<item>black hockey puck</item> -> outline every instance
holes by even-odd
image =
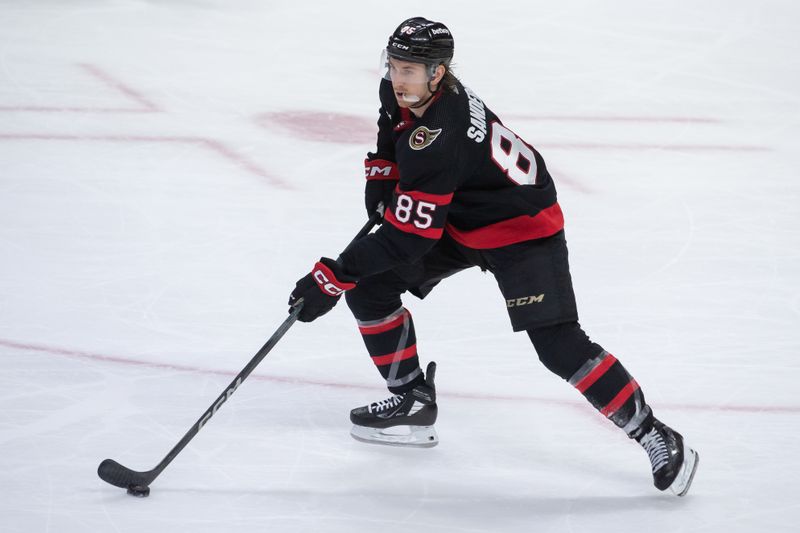
[[[150,490],[149,486],[135,485],[129,485],[127,491],[128,494],[137,497],[143,498],[149,496]]]

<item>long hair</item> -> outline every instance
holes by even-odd
[[[446,91],[453,93],[457,93],[458,91],[457,87],[459,82],[453,71],[451,66],[443,65],[445,68],[445,73],[439,85]]]

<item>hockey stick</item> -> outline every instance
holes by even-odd
[[[151,470],[143,472],[132,470],[111,459],[106,459],[100,463],[97,473],[101,479],[112,485],[128,489],[128,494],[141,497],[149,496],[149,486],[197,434],[217,411],[231,396],[241,384],[252,372],[296,321],[303,304],[301,299],[292,310],[290,314],[238,375],[156,467]],[[345,249],[349,249],[356,241],[368,234],[381,218],[384,210],[378,209],[369,219]]]

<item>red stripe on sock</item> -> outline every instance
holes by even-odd
[[[403,324],[407,314],[406,311],[399,316],[387,322],[378,324],[371,325],[359,326],[359,330],[362,335],[370,335],[382,333],[398,327]]]
[[[583,393],[601,377],[617,360],[613,355],[608,354],[600,364],[599,364],[579,382],[574,386],[579,392]]]
[[[416,344],[399,351],[390,354],[372,357],[373,362],[378,366],[382,366],[414,357],[417,353]]]
[[[633,378],[617,395],[609,404],[600,411],[604,416],[609,417],[613,415],[630,397],[639,387],[638,383]]]

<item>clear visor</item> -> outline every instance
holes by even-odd
[[[383,50],[380,62],[380,74],[383,78],[396,84],[406,84],[420,86],[426,86],[430,78],[430,66],[422,63],[406,61],[388,56],[386,50]]]

